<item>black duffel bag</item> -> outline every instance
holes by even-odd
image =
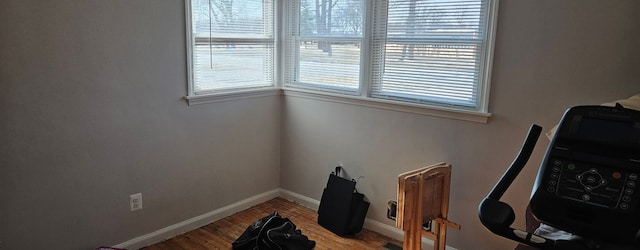
[[[309,250],[315,248],[315,241],[310,240],[298,230],[293,222],[287,218],[283,218],[276,212],[271,214],[256,221],[245,230],[243,234],[232,243],[232,249],[239,250],[259,250],[272,249],[295,250]]]
[[[339,236],[353,235],[361,231],[370,202],[364,201],[364,195],[358,192],[355,187],[357,181],[346,179],[340,176],[341,167],[339,165],[329,176],[326,188],[324,189],[318,211],[318,224],[329,230]]]

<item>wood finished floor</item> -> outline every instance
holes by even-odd
[[[154,250],[209,249],[231,249],[231,243],[242,234],[247,227],[255,221],[275,211],[276,211],[283,217],[289,218],[305,236],[316,242],[315,250],[332,249],[386,249],[382,247],[385,243],[390,242],[397,245],[402,246],[401,242],[392,239],[386,236],[364,229],[356,235],[351,237],[341,237],[334,234],[321,226],[317,224],[317,212],[313,210],[286,200],[281,198],[276,198],[202,227],[153,245],[143,248],[145,250]]]

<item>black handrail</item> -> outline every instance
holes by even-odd
[[[499,200],[521,171],[525,166],[531,155],[535,147],[537,141],[543,128],[535,124],[532,124],[529,131],[524,143],[521,149],[516,158],[512,163],[508,169],[489,193],[488,198]]]

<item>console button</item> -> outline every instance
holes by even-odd
[[[622,176],[623,175],[619,172],[614,172],[612,175],[613,178],[616,179],[620,179]]]

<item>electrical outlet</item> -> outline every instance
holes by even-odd
[[[395,201],[388,201],[387,214],[387,218],[395,221],[397,216],[397,202]]]
[[[130,211],[135,211],[144,209],[143,208],[142,197],[142,193],[136,193],[138,194],[134,194],[130,195]]]

